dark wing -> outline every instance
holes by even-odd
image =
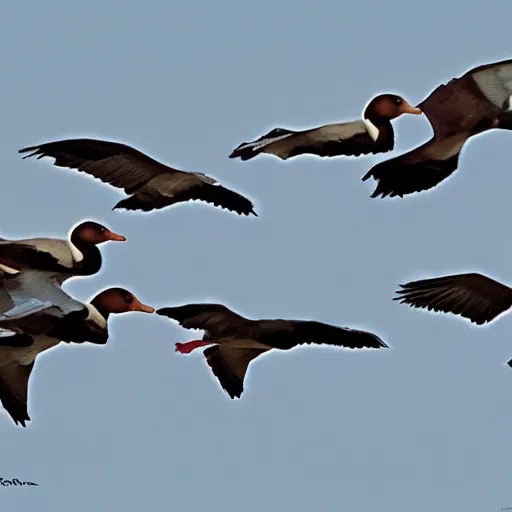
[[[389,348],[379,337],[374,334],[369,332],[342,327],[333,326],[315,321],[264,320],[257,323],[260,329],[257,338],[258,341],[274,348],[285,349],[289,349],[297,345],[310,343],[331,345],[354,349],[371,348]]]
[[[237,340],[207,348],[203,353],[213,373],[217,378],[222,387],[232,399],[241,397],[244,389],[244,379],[249,365],[251,361],[266,351],[270,350],[270,348],[250,340]]]
[[[392,128],[388,128],[389,136],[384,138],[382,142],[373,140],[362,121],[331,124],[308,130],[300,131],[294,131],[277,128],[255,141],[242,144],[231,153],[230,158],[239,157],[243,160],[248,160],[262,153],[272,154],[284,160],[304,154],[312,154],[322,157],[347,156],[357,156],[365,154],[386,152],[394,148],[394,138]]]
[[[54,165],[60,167],[67,167],[87,173],[115,187],[124,189],[127,194],[132,193],[156,176],[166,173],[181,173],[151,158],[145,154],[127,145],[115,142],[90,139],[67,139],[38,145],[21,149],[18,153],[30,153],[23,158],[34,157],[39,159],[43,157],[51,157],[55,159]]]
[[[0,241],[0,263],[14,270],[20,271],[23,267],[29,267],[35,269],[61,273],[72,272],[72,270],[60,264],[58,259],[54,257],[51,253],[37,249],[36,247],[18,242],[4,241]]]
[[[512,289],[492,279],[478,273],[466,273],[468,274],[453,275],[410,282],[401,286],[402,290],[395,292],[400,295],[394,299],[413,307],[454,314],[467,318],[479,325],[489,322],[512,306]]]
[[[17,348],[27,347],[33,345],[33,339],[30,335],[0,328],[0,347]]]
[[[140,192],[120,201],[113,209],[120,209],[150,211],[175,204],[192,200],[200,200],[237,213],[241,215],[257,215],[254,210],[254,204],[247,198],[238,193],[219,185],[199,182],[197,184],[193,184],[187,189],[174,194],[165,194],[165,190],[157,188],[151,188],[151,183],[148,183]]]
[[[447,178],[457,169],[458,165],[460,152],[469,135],[464,137],[456,136],[448,139],[440,140],[433,139],[421,146],[409,152],[389,160],[380,163],[371,168],[361,180],[365,181],[373,177],[378,183],[371,197],[375,198],[379,196],[402,197],[406,195],[431,189]]]
[[[13,362],[8,365],[2,367],[0,371],[0,401],[15,423],[26,427],[26,421],[31,421],[27,410],[28,390],[28,385],[30,376],[34,363],[25,366],[21,366]]]
[[[213,334],[217,332],[224,332],[225,328],[234,322],[236,324],[245,319],[227,308],[226,306],[218,304],[191,304],[175,307],[167,307],[161,308],[156,311],[157,314],[171,318],[175,320],[184,328],[191,329],[205,330]]]

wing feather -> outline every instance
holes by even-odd
[[[490,322],[512,306],[512,289],[492,279],[477,273],[468,273],[414,281],[401,285],[402,289],[397,291],[398,296],[393,298],[412,307],[422,308],[439,312],[450,313],[464,317],[479,325]]]

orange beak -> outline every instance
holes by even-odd
[[[423,113],[421,109],[416,108],[410,105],[408,102],[404,101],[401,108],[401,112],[410,114],[419,115]]]
[[[111,241],[126,241],[126,237],[122,235],[115,233],[109,230],[106,230],[104,233],[105,239]]]
[[[147,313],[154,313],[156,309],[150,306],[149,306],[142,303],[136,299],[133,304],[132,311],[137,311]]]

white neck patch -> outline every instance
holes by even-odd
[[[15,275],[20,273],[20,271],[7,266],[2,264],[0,264],[0,270],[1,270],[8,274]]]
[[[92,322],[102,329],[107,329],[107,321],[100,313],[92,304],[88,303],[86,306],[89,312],[88,316],[86,320],[89,322]]]
[[[68,235],[68,242],[69,246],[72,256],[73,260],[78,263],[82,261],[84,257],[83,253],[71,242],[71,236],[75,228],[72,228],[72,229]]]
[[[369,120],[364,118],[363,121],[365,125],[367,131],[371,138],[376,142],[379,136],[379,131],[377,127]]]

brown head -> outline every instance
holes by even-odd
[[[422,114],[421,110],[412,106],[404,99],[398,95],[390,94],[382,94],[372,99],[366,107],[363,114],[363,118],[373,122],[385,120],[388,121],[396,118],[403,114],[413,114],[417,115]]]
[[[93,221],[87,221],[80,224],[73,229],[71,233],[70,239],[76,246],[76,243],[81,241],[90,244],[97,245],[109,241],[124,241],[127,239],[122,235],[115,233],[104,226]]]
[[[137,312],[152,313],[156,310],[153,307],[143,304],[130,292],[122,288],[116,288],[107,289],[98,294],[90,303],[101,313],[104,318],[107,318],[110,313],[117,314],[131,312]]]

